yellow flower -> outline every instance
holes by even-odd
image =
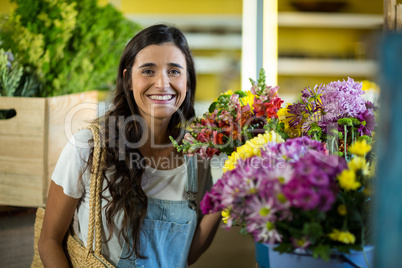
[[[340,187],[346,190],[355,190],[361,186],[360,182],[356,181],[356,173],[352,170],[343,170],[341,174],[338,177],[338,179]]]
[[[241,159],[246,159],[252,157],[256,155],[261,156],[261,148],[269,142],[273,141],[278,143],[285,142],[280,135],[273,131],[269,132],[268,131],[263,134],[264,135],[260,134],[247,142],[243,145],[237,148],[237,151],[233,152],[228,158],[225,162],[223,169],[223,172],[234,169],[238,160]]]
[[[335,241],[338,241],[347,244],[354,244],[356,239],[355,240],[355,236],[351,233],[346,231],[346,232],[338,230],[339,229],[334,229],[333,228],[332,233],[328,234],[329,238]]]
[[[369,167],[369,163],[367,163],[366,159],[362,157],[358,156],[357,156],[353,158],[348,164],[349,169],[355,171],[353,172],[358,172],[356,171],[361,170],[364,176],[365,175],[369,175],[370,173]]]
[[[348,151],[353,154],[354,154],[358,155],[363,156],[371,150],[371,145],[367,144],[366,140],[361,140],[363,141],[357,141],[354,143],[352,145],[349,149]]]
[[[255,97],[252,93],[251,91],[246,91],[247,96],[246,96],[242,98],[240,98],[241,107],[242,106],[246,106],[248,103],[251,109],[254,102],[254,97]]]
[[[246,143],[242,146],[237,149],[237,153],[238,153],[241,159],[246,159],[251,157],[255,155],[261,155],[260,148],[262,145],[261,146],[257,143],[254,143],[249,140],[250,141],[246,141]]]
[[[342,204],[338,206],[337,209],[338,212],[341,216],[345,216],[347,213],[347,209],[345,205],[343,204]]]
[[[240,98],[240,102],[241,106],[246,106],[248,103],[250,106],[250,108],[253,107],[254,100],[254,96],[252,92],[250,90],[243,92],[247,94],[247,96]],[[220,96],[225,95],[232,95],[235,93],[230,89],[226,91],[220,94],[222,95]],[[218,98],[216,98],[213,102],[218,101]]]
[[[221,214],[222,215],[222,219],[225,224],[227,224],[228,220],[229,220],[231,215],[230,213],[230,209],[226,208],[228,209],[224,209]]]
[[[363,80],[365,81],[362,81],[362,90],[366,91],[367,90],[379,91],[379,86],[375,83],[367,80]]]
[[[223,95],[232,95],[234,92],[232,90],[228,90],[226,91],[220,94]]]
[[[231,170],[235,168],[235,165],[240,158],[239,154],[237,152],[233,152],[228,158],[225,162],[223,169],[222,167],[223,172],[225,172]]]
[[[286,117],[290,116],[289,115],[288,110],[288,106],[292,104],[288,103],[286,107],[280,109],[277,113],[279,121],[284,123],[285,127],[285,130],[289,129],[289,123],[290,119]]]

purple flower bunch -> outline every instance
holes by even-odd
[[[269,142],[263,148],[260,155],[238,160],[236,167],[224,173],[222,177],[204,197],[201,203],[201,209],[203,213],[211,213],[224,210],[226,215],[225,220],[226,227],[230,228],[233,224],[245,226],[247,233],[251,234],[255,241],[272,244],[282,241],[282,235],[277,227],[277,223],[283,221],[288,222],[297,217],[297,211],[308,211],[315,210],[325,212],[331,208],[336,198],[338,190],[335,178],[346,167],[346,163],[339,156],[328,155],[325,147],[322,143],[306,137],[287,139],[284,143]]]
[[[293,207],[297,207],[306,210],[317,209],[324,212],[330,210],[335,199],[337,190],[336,177],[347,165],[342,165],[332,166],[327,162],[333,162],[332,158],[336,158],[336,156],[326,156],[325,163],[323,160],[312,154],[308,154],[292,165],[293,171],[293,177],[287,184],[283,186],[283,193]]]
[[[321,129],[322,134],[328,134],[327,129],[330,124],[338,123],[338,120],[344,118],[353,118],[357,119],[356,134],[360,136],[366,135],[371,136],[375,126],[375,121],[374,112],[376,108],[370,101],[366,101],[363,96],[362,83],[356,82],[350,77],[346,80],[331,82],[326,85],[316,86],[312,89],[308,87],[301,91],[302,94],[299,102],[288,106],[289,118],[289,124],[296,128],[301,127],[303,135],[307,135],[312,136],[310,130],[314,127]],[[343,132],[345,130],[340,126],[339,131]]]

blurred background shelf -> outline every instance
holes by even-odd
[[[278,12],[278,27],[297,27],[301,28],[305,27],[318,28],[350,28],[373,29],[381,27],[383,22],[383,15],[371,14],[347,13],[309,12]]]
[[[278,58],[278,75],[298,75],[329,76],[333,75],[350,76],[374,76],[377,71],[377,65],[375,61],[371,60],[363,60],[341,59],[310,59]]]

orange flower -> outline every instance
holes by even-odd
[[[217,131],[213,131],[213,143],[217,145],[222,144],[223,144],[223,139],[222,141],[223,135],[223,133],[218,133]]]

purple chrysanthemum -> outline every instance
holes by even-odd
[[[325,92],[321,98],[322,104],[326,114],[337,119],[341,117],[356,117],[362,113],[367,109],[365,104],[366,100],[360,96],[364,94],[364,92],[362,89],[362,83],[356,82],[351,78],[349,77],[347,81],[338,81],[329,83],[325,88]]]
[[[303,114],[305,114],[307,112],[305,104],[301,103],[295,103],[297,104],[290,105],[287,107],[290,119],[289,124],[294,127],[301,123],[304,117]]]
[[[373,113],[372,109],[367,109],[365,112],[360,115],[359,116],[358,118],[361,122],[361,124],[358,130],[361,136],[362,135],[366,135],[371,136],[372,132],[372,130],[373,132],[376,125],[375,121],[375,117]]]
[[[328,210],[334,201],[336,194],[336,185],[335,178],[338,174],[339,170],[337,166],[332,166],[312,154],[307,154],[294,164],[293,165],[295,170],[294,177],[290,180],[288,184],[284,185],[283,190],[285,195],[289,200],[293,206],[301,208],[305,210],[318,209],[324,211]],[[321,158],[331,157],[333,156],[321,155]],[[330,200],[330,202],[323,203],[322,200]]]

